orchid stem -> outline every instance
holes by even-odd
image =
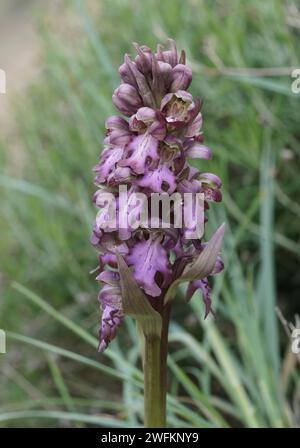
[[[145,336],[144,359],[144,424],[146,428],[162,428],[166,427],[166,405],[167,383],[167,356],[168,334],[170,308],[168,304],[161,309],[162,323],[162,329],[161,338],[151,335]]]

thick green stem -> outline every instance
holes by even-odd
[[[165,417],[163,407],[162,405],[163,395],[161,380],[160,344],[161,345],[159,338],[150,336],[145,338],[144,378],[144,421],[145,427],[152,428],[160,428],[165,426]]]
[[[145,427],[152,428],[162,428],[166,426],[166,404],[167,382],[167,354],[168,332],[170,308],[168,304],[159,311],[162,317],[162,328],[161,339],[154,336],[145,336],[144,359],[144,411]]]

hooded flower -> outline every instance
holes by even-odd
[[[137,308],[132,315],[139,315],[156,307],[158,301],[166,303],[173,298],[179,282],[188,282],[187,299],[190,300],[197,289],[201,291],[205,305],[205,318],[212,310],[209,277],[223,270],[223,263],[219,255],[224,228],[220,227],[206,244],[202,239],[189,239],[189,226],[178,227],[174,204],[169,211],[171,228],[165,227],[165,210],[159,208],[156,220],[160,225],[160,229],[153,228],[148,215],[137,228],[132,220],[134,216],[142,216],[144,203],[130,199],[125,207],[117,187],[128,186],[130,194],[138,195],[142,192],[146,198],[146,211],[150,210],[152,193],[177,194],[181,199],[185,193],[190,193],[193,198],[202,193],[205,211],[209,208],[209,201],[221,202],[221,180],[216,175],[194,167],[189,164],[190,159],[199,159],[199,168],[202,159],[211,160],[212,152],[203,142],[201,100],[195,99],[187,90],[192,82],[192,70],[186,63],[185,51],[178,54],[175,41],[170,40],[170,47],[166,50],[159,44],[155,53],[147,46],[134,45],[137,54],[134,59],[125,54],[124,62],[119,69],[121,84],[114,92],[112,98],[114,105],[123,116],[115,115],[107,119],[104,147],[98,163],[94,169],[96,173],[95,182],[98,188],[93,200],[99,211],[94,225],[91,242],[99,252],[98,280],[102,285],[99,297],[102,313],[99,350],[103,352],[115,335],[118,327],[122,324],[131,294],[136,296]],[[115,224],[108,223],[107,196],[115,200],[114,215],[117,219]],[[121,226],[118,219],[126,217],[126,225]]]
[[[130,130],[133,132],[142,133],[147,133],[151,135],[158,140],[163,140],[166,135],[166,125],[164,120],[162,116],[155,110],[148,107],[141,107],[137,112],[137,113],[130,118],[129,123]]]
[[[199,110],[199,103],[195,104],[192,96],[190,93],[183,90],[179,90],[174,93],[170,93],[166,94],[161,103],[160,109],[169,125],[177,128],[189,125],[194,118],[196,114]]]

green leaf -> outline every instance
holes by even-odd
[[[236,81],[247,84],[266,90],[280,94],[289,96],[293,96],[293,93],[289,84],[260,77],[253,77],[241,75],[231,75],[230,78]]]
[[[207,245],[201,253],[195,262],[186,266],[186,267],[181,278],[185,280],[194,280],[203,278],[207,276],[212,272],[221,249],[222,242],[225,230],[225,223],[223,223],[215,233],[209,241]]]
[[[125,420],[122,420],[111,417],[99,415],[92,415],[77,413],[58,411],[46,411],[37,409],[39,410],[28,411],[8,412],[0,414],[0,422],[6,422],[11,420],[30,419],[56,419],[60,421],[63,420],[75,421],[103,427],[112,427],[119,428],[130,427]]]
[[[213,235],[209,241],[206,246],[197,259],[193,262],[187,265],[180,278],[174,281],[168,290],[165,297],[165,304],[171,300],[174,296],[176,292],[176,288],[179,284],[183,282],[202,279],[210,274],[214,268],[217,257],[221,249],[222,242],[225,230],[225,223],[223,223]]]

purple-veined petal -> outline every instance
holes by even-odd
[[[114,104],[120,112],[127,116],[130,116],[136,112],[143,105],[142,100],[136,89],[132,85],[123,83],[114,92],[112,99]]]
[[[154,309],[136,282],[132,274],[121,254],[117,254],[118,260],[118,268],[120,276],[120,282],[122,294],[123,308],[125,313],[136,319],[139,324],[142,331],[146,337],[156,337],[160,340],[161,336],[162,320],[160,314],[156,311]]]
[[[199,180],[202,182],[206,183],[211,186],[214,187],[221,188],[222,184],[221,180],[217,175],[210,173],[201,173],[199,177]]]
[[[197,116],[194,119],[189,125],[186,131],[186,132],[185,136],[189,138],[195,137],[195,136],[199,135],[202,125],[203,121],[202,114],[199,112]]]
[[[194,281],[189,283],[189,284],[186,295],[186,299],[189,301],[192,297],[196,290],[200,289],[202,293],[203,300],[205,305],[205,313],[204,320],[211,312],[215,317],[215,314],[212,308],[211,303],[212,305],[211,296],[211,289],[207,278],[202,278],[204,279]]]
[[[186,157],[194,159],[197,158],[210,160],[212,157],[212,151],[206,146],[196,142],[190,147],[186,150]]]
[[[172,82],[170,88],[171,92],[175,92],[179,90],[186,90],[189,86],[191,84],[192,78],[192,70],[187,66],[182,64],[178,64],[173,68],[172,73]]]
[[[166,249],[161,244],[159,239],[153,240],[150,238],[146,241],[142,241],[136,244],[126,259],[129,265],[133,265],[135,269],[134,273],[134,277],[138,283],[144,290],[148,294],[153,297],[158,297],[161,293],[161,286],[158,285],[156,281],[156,274],[159,273],[163,276],[163,284],[167,283],[170,279],[170,271],[169,262]]]
[[[147,133],[135,137],[128,146],[127,151],[129,152],[129,156],[119,162],[119,166],[129,166],[137,174],[141,174],[145,172],[147,167],[147,163],[149,160],[153,161],[158,160],[158,140],[154,138],[151,134]]]
[[[145,173],[141,179],[137,179],[135,182],[138,186],[150,188],[154,192],[159,193],[166,192],[170,194],[174,192],[176,187],[176,177],[167,164],[160,164],[157,168],[153,170],[149,170]]]

